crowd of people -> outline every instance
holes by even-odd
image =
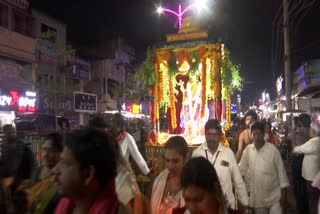
[[[290,183],[285,166],[278,148],[279,141],[273,132],[270,121],[259,120],[255,111],[249,111],[242,120],[235,119],[231,128],[226,131],[227,138],[231,138],[230,148],[221,143],[224,133],[219,120],[209,119],[205,125],[205,141],[189,155],[188,144],[182,136],[171,136],[164,145],[165,169],[153,180],[145,194],[140,191],[135,172],[132,168],[129,157],[135,162],[142,174],[149,176],[151,171],[132,137],[125,129],[124,119],[121,114],[114,114],[109,125],[103,118],[97,117],[90,120],[86,128],[70,131],[63,136],[58,133],[52,133],[46,136],[41,146],[41,165],[37,167],[30,147],[17,139],[13,125],[3,126],[4,142],[1,147],[0,170],[0,213],[16,214],[41,213],[69,214],[73,213],[106,214],[125,213],[142,214],[221,214],[225,213],[282,214],[288,205],[287,194]],[[289,136],[292,150],[292,182],[296,199],[296,209],[298,213],[320,213],[320,124],[305,113],[295,119],[295,126]]]

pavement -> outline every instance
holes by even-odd
[[[286,169],[287,174],[289,179],[290,185],[290,186],[287,191],[288,207],[285,211],[284,214],[298,214],[297,210],[296,209],[296,203],[294,194],[292,178],[291,167],[291,160],[289,157],[288,160],[284,162]]]

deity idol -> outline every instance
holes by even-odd
[[[180,90],[182,91],[183,95],[182,110],[181,108],[180,117],[181,121],[180,125],[183,131],[182,135],[189,139],[193,139],[199,136],[204,136],[204,125],[207,120],[209,115],[209,111],[207,107],[205,107],[205,117],[201,118],[200,112],[201,108],[201,97],[202,85],[199,79],[199,75],[190,75],[188,83],[186,84],[186,88],[183,86],[185,85],[181,80],[179,84],[180,86]]]

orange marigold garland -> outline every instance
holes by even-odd
[[[178,61],[178,68],[180,68],[185,61],[188,62],[189,65],[191,65],[190,55],[188,51],[184,50],[180,50],[182,51],[176,52],[176,57]]]
[[[163,88],[164,80],[163,73],[164,73],[162,69],[160,67],[158,71],[157,81],[158,95],[157,93],[158,97],[158,102],[161,103],[163,101],[164,95],[163,96],[164,92]]]
[[[176,109],[175,98],[173,82],[173,77],[170,76],[169,79],[169,88],[170,104],[170,109],[171,119],[171,123],[172,129],[175,129],[177,126]]]
[[[215,92],[215,84],[217,80],[214,78],[216,78],[215,76],[215,72],[216,68],[218,65],[218,54],[216,50],[214,50],[213,58],[212,67],[212,71],[210,73],[210,77],[211,81],[210,90],[214,92]]]
[[[198,56],[200,59],[203,58],[204,55],[206,54],[207,50],[205,46],[201,46],[200,48],[199,46],[198,52]]]
[[[155,115],[156,121],[159,120],[160,116],[159,115],[159,100],[156,99],[155,106]],[[159,87],[155,87],[155,97],[158,98],[159,94],[159,90],[158,92]]]
[[[231,87],[227,86],[226,93],[226,120],[227,122],[225,126],[225,130],[228,130],[231,126],[231,112],[230,108],[231,104],[231,100],[229,99],[231,99],[230,88]]]
[[[206,58],[204,58],[202,59],[202,63],[201,80],[202,87],[201,96],[201,109],[200,114],[201,118],[204,118],[205,116],[205,108],[207,103],[206,100],[207,102],[206,91],[206,67],[207,69],[206,62]]]

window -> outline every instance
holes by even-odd
[[[56,29],[45,24],[41,24],[41,32],[43,39],[47,40],[53,43],[55,43],[57,39],[57,31]]]
[[[8,6],[0,3],[0,26],[5,27],[3,28],[8,28]]]
[[[33,33],[32,34],[33,26],[33,19],[30,15],[23,12],[17,9],[14,9],[13,12],[13,29],[14,31],[27,36],[32,37]]]

